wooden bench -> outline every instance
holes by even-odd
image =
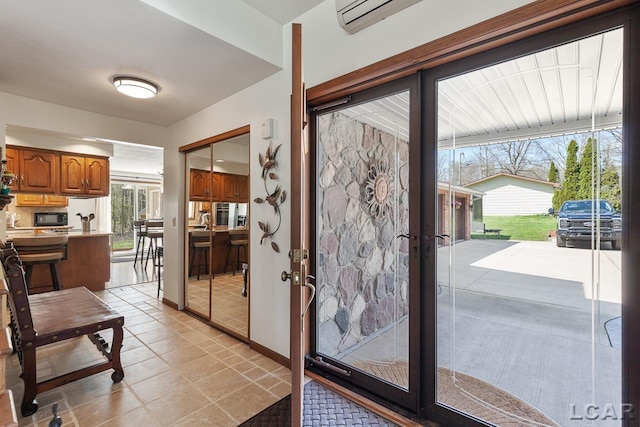
[[[24,417],[31,415],[37,411],[38,405],[35,399],[37,394],[108,369],[114,369],[111,378],[115,384],[125,378],[120,359],[120,351],[122,346],[124,317],[111,308],[86,288],[82,287],[28,295],[22,265],[15,249],[2,249],[2,257],[9,290],[9,305],[14,347],[17,352],[22,368],[22,377],[24,384],[24,392],[21,405],[21,412]],[[36,348],[49,344],[83,336],[87,335],[107,360],[40,382],[36,378],[37,369]],[[113,339],[110,347],[100,336],[97,332],[113,329]]]

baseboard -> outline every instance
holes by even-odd
[[[249,347],[254,350],[268,358],[277,362],[286,367],[290,370],[290,359],[270,349],[255,342],[250,340],[249,343]]]
[[[167,299],[163,297],[162,299],[162,303],[176,310],[178,310],[178,304],[174,303],[174,302]]]

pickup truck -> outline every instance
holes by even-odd
[[[598,214],[594,200],[570,200],[563,203],[560,209],[557,213],[556,243],[558,247],[573,246],[573,241],[587,241],[591,240],[593,235],[597,236],[598,231],[596,219]],[[600,224],[599,235],[600,241],[610,241],[613,250],[621,249],[622,225],[622,221],[620,213],[615,210],[607,201],[601,200],[599,203],[599,216]]]

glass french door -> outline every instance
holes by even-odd
[[[436,80],[438,157],[435,229],[440,233],[436,255],[436,401],[471,418],[493,425],[620,426],[625,415],[622,400],[621,312],[622,306],[621,218],[622,188],[622,75],[623,29],[616,29],[524,56]],[[473,208],[480,200],[483,213]]]
[[[411,301],[417,291],[415,278],[418,267],[416,227],[412,226],[417,198],[411,195],[420,188],[412,179],[419,150],[412,128],[416,94],[414,79],[399,82],[354,97],[341,106],[318,110],[311,119],[315,121],[316,166],[315,201],[315,263],[317,294],[315,308],[315,338],[312,351],[313,365],[404,406],[415,409],[418,382],[415,374],[418,361],[416,357],[417,342],[410,340],[411,335],[417,333],[415,303]]]

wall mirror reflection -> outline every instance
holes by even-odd
[[[249,257],[249,133],[214,143],[186,153],[186,177],[188,200],[186,207],[187,229],[185,264],[188,272],[185,287],[185,305],[188,310],[209,320],[215,326],[243,340],[248,340],[248,310],[249,288],[248,277]]]

